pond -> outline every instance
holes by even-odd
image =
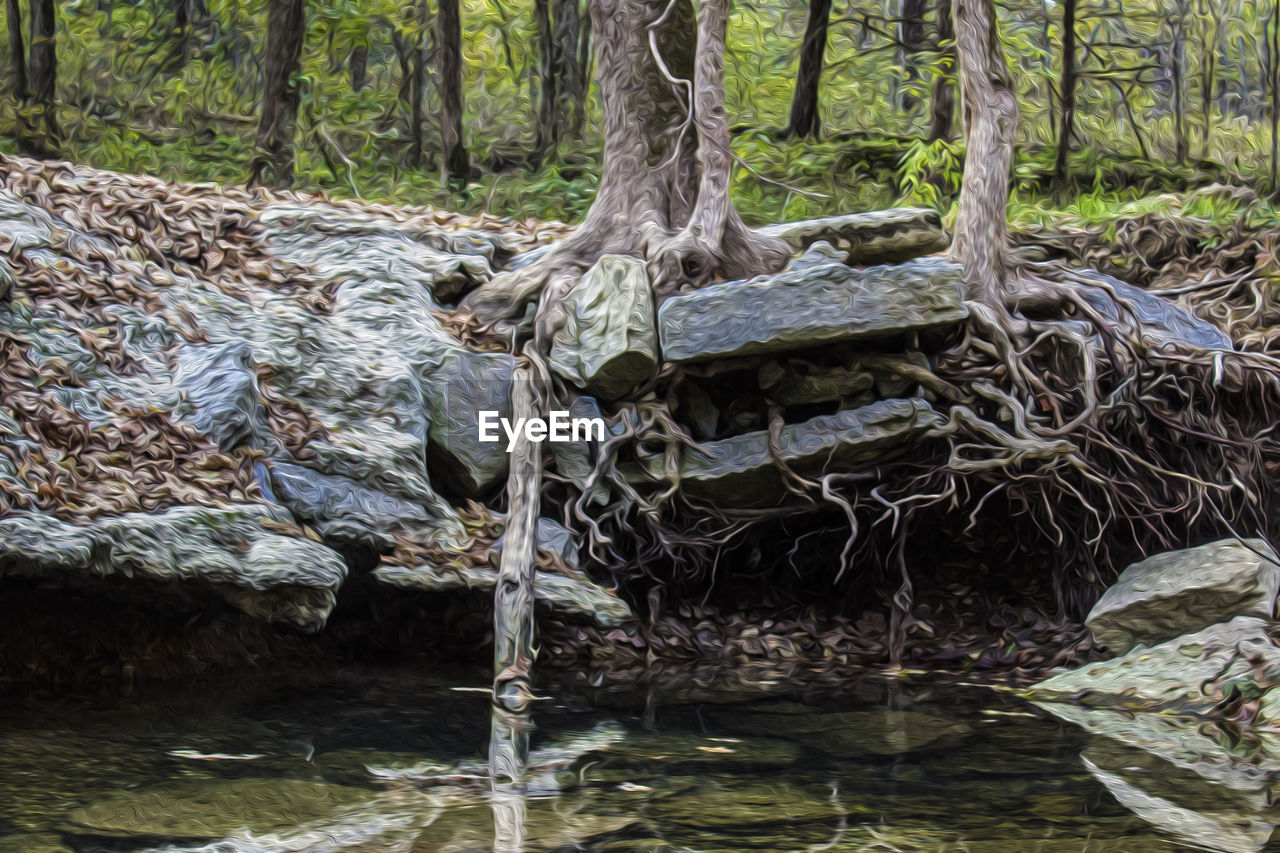
[[[365,669],[286,679],[270,676],[92,695],[28,694],[7,700],[0,722],[0,851],[397,851],[404,853],[493,850],[566,851],[1083,851],[1266,850],[1280,812],[1270,807],[1271,775],[1247,765],[1207,772],[1184,754],[1170,759],[1135,745],[1142,738],[1093,734],[997,689],[925,678],[866,675],[821,686],[781,682],[732,691],[690,681],[618,691],[542,683],[534,720],[528,793],[493,792],[481,777],[490,724],[486,673]]]

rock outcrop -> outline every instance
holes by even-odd
[[[804,349],[838,342],[877,341],[907,332],[960,323],[967,315],[962,295],[963,270],[959,265],[935,259],[923,259],[896,265],[855,268],[836,258],[830,246],[817,246],[778,275],[709,286],[690,294],[673,297],[662,303],[657,316],[663,358],[676,362],[695,362],[728,357]]]
[[[1123,654],[1139,643],[1152,645],[1242,615],[1271,619],[1280,582],[1280,561],[1263,540],[1253,539],[1244,541],[1224,540],[1193,548],[1154,555],[1127,568],[1092,609],[1085,621],[1097,643],[1115,654]]]
[[[1031,687],[1027,694],[1035,700],[1073,702],[1087,706],[1133,710],[1170,711],[1207,716],[1261,697],[1272,685],[1280,684],[1280,650],[1269,634],[1270,623],[1255,617],[1242,616],[1148,647],[1142,645],[1117,658],[1101,661],[1051,677]]]

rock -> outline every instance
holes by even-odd
[[[795,358],[786,359],[782,362],[771,360],[763,363],[758,372],[758,380],[761,388],[771,400],[785,406],[854,399],[870,394],[882,399],[910,396],[919,383],[903,372],[897,365],[928,370],[928,360],[922,353],[913,351],[897,356],[863,353],[852,358],[847,366],[822,366]]]
[[[788,269],[776,275],[709,286],[695,292],[667,299],[658,310],[658,323],[662,352],[667,361],[686,362],[795,350],[841,342],[870,341],[893,337],[902,333],[958,323],[968,315],[962,296],[963,269],[958,265],[934,259],[856,269],[814,252],[792,263]]]
[[[1273,615],[1275,599],[1280,586],[1280,562],[1265,542],[1257,538],[1240,542],[1234,539],[1218,541],[1193,548],[1154,555],[1128,567],[1091,610],[1086,620],[1096,642],[1119,655],[1139,644],[1152,645],[1242,615],[1269,619]]]
[[[808,475],[834,471],[849,471],[881,463],[902,453],[931,428],[941,423],[940,417],[921,399],[879,401],[863,407],[783,427],[778,442],[781,459],[798,473]],[[684,450],[680,465],[680,482],[689,494],[712,498],[727,504],[747,505],[770,501],[783,492],[782,480],[769,447],[768,431],[757,431],[699,445],[700,451]],[[650,480],[663,478],[661,457],[650,460],[647,471]]]
[[[564,301],[565,323],[553,336],[550,358],[550,368],[567,380],[608,400],[616,399],[650,376],[656,370],[659,359],[654,324],[653,294],[644,262],[635,258],[618,255],[603,255],[569,292]]]
[[[1222,790],[1191,774],[1178,773],[1167,765],[1124,748],[1089,747],[1080,757],[1084,766],[1121,804],[1144,820],[1197,848],[1242,853],[1255,853],[1267,845],[1279,817],[1272,814],[1266,796],[1244,799],[1240,794]]]
[[[372,792],[332,784],[285,779],[242,778],[222,780],[195,779],[170,782],[135,791],[120,791],[73,810],[67,817],[68,829],[75,832],[117,837],[148,836],[201,839],[219,838],[244,830],[259,834],[287,829],[322,818],[338,810],[370,798]]]
[[[1248,793],[1270,790],[1280,776],[1280,752],[1272,753],[1267,750],[1240,750],[1239,729],[1230,724],[1226,727],[1199,719],[1168,714],[1136,713],[1099,708],[1085,708],[1062,703],[1037,703],[1037,706],[1058,718],[1078,726],[1089,732],[1129,747],[1149,753],[1171,766],[1192,773],[1223,788]]]
[[[949,245],[949,239],[942,227],[938,211],[925,208],[894,208],[771,225],[757,229],[758,233],[786,241],[795,250],[802,251],[819,241],[831,243],[843,253],[846,264],[894,263],[942,251]]]
[[[430,521],[427,512],[419,505],[366,486],[348,477],[320,472],[299,464],[279,461],[271,463],[269,473],[273,494],[296,518],[309,524],[328,542],[360,544],[379,549],[390,549],[395,545],[391,534],[397,529],[406,529],[425,525]]]
[[[74,525],[43,513],[16,513],[0,520],[0,575],[49,577],[118,575],[164,581],[197,581],[216,591],[248,614],[313,630],[321,627],[336,602],[336,591],[346,576],[346,566],[340,555],[318,543],[275,532],[293,529],[292,521],[284,511],[263,504],[219,507],[175,507],[154,513],[134,513],[96,518],[87,525]]]
[[[1076,269],[1074,273],[1081,281],[1080,292],[1089,305],[1107,318],[1123,326],[1130,322],[1117,305],[1117,299],[1127,305],[1140,322],[1144,341],[1158,349],[1177,348],[1233,349],[1233,343],[1227,334],[1211,323],[1196,316],[1165,298],[1111,276],[1094,270]]]
[[[604,626],[617,626],[633,618],[630,608],[612,592],[604,589],[592,581],[583,572],[573,572],[571,576],[539,570],[535,573],[534,586],[535,599],[558,611],[583,614]],[[427,565],[412,568],[383,564],[373,571],[377,580],[397,586],[432,591],[465,589],[489,592],[496,586],[498,574],[496,570],[488,567],[474,567],[455,570],[439,570]]]
[[[511,417],[511,385],[516,359],[508,353],[472,352],[460,347],[446,351],[437,368],[426,377],[427,404],[432,423],[429,430],[428,459],[432,477],[456,494],[466,497],[474,497],[505,481],[509,459],[504,442],[486,443],[479,440],[480,412],[497,411],[501,419]]]
[[[252,370],[250,348],[243,341],[204,346],[184,346],[178,350],[175,383],[192,410],[184,418],[179,411],[178,417],[212,440],[225,452],[242,443],[251,443],[254,439],[267,433],[257,380]]]
[[[1149,648],[1138,646],[1122,656],[1056,675],[1029,688],[1025,695],[1037,701],[1072,702],[1091,707],[1104,707],[1128,710],[1164,710],[1207,716],[1225,699],[1260,698],[1271,686],[1280,683],[1280,653],[1268,634],[1269,623],[1255,617],[1239,616],[1229,622],[1213,625],[1193,634],[1184,635]]]
[[[587,481],[594,470],[600,442],[594,438],[588,437],[576,441],[546,443],[554,459],[557,472],[567,478],[581,489],[585,487]],[[605,419],[597,400],[588,396],[579,396],[571,402],[568,410],[570,419]]]
[[[558,556],[569,567],[575,569],[579,568],[579,551],[572,531],[553,519],[545,518],[538,518],[536,528],[537,549]],[[505,533],[494,542],[493,550],[495,554],[501,554]]]

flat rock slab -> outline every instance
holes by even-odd
[[[346,565],[339,553],[301,536],[285,510],[265,505],[230,505],[216,508],[181,506],[153,513],[127,513],[117,516],[101,516],[84,525],[75,525],[44,513],[16,513],[0,520],[0,576],[11,575],[58,578],[74,574],[85,576],[117,575],[173,582],[191,581],[204,584],[250,615],[309,629],[320,628],[336,603],[336,591],[346,577]]]
[[[816,417],[803,423],[784,426],[778,438],[779,458],[799,474],[811,475],[835,471],[849,471],[877,464],[902,453],[931,428],[941,423],[941,418],[925,401],[918,399],[882,400],[856,409],[843,410],[834,415]],[[735,505],[747,505],[772,500],[782,493],[782,481],[771,450],[768,431],[756,431],[700,445],[701,451],[685,450],[680,467],[680,485],[690,493]],[[650,460],[648,473],[654,480],[662,477],[662,458]]]
[[[1091,610],[1086,621],[1097,643],[1120,655],[1139,644],[1151,646],[1241,615],[1271,618],[1280,581],[1280,561],[1265,542],[1259,539],[1240,541],[1232,539],[1154,555],[1128,567]]]
[[[662,352],[667,361],[686,362],[805,349],[833,343],[875,340],[961,322],[968,315],[962,295],[963,267],[937,259],[924,259],[896,265],[853,268],[831,258],[827,247],[799,258],[786,270],[776,275],[714,285],[689,294],[669,298],[658,310],[658,324]]]
[[[654,323],[654,301],[645,263],[635,258],[618,255],[603,255],[568,293],[564,302],[565,323],[553,336],[550,358],[550,368],[563,378],[606,399],[620,397],[655,372],[659,360]]]
[[[828,242],[844,253],[846,264],[887,263],[898,262],[941,251],[948,247],[950,240],[943,228],[937,211],[926,208],[895,208],[770,225],[757,229],[760,234],[784,240],[799,252],[820,241]]]
[[[1166,710],[1210,717],[1216,705],[1229,696],[1260,696],[1280,681],[1280,652],[1268,634],[1269,622],[1254,617],[1242,616],[1148,648],[1139,646],[1122,656],[1056,675],[1029,688],[1026,695],[1035,701],[1070,702],[1085,706],[1134,711]]]
[[[516,363],[515,357],[506,353],[474,352],[458,347],[442,356],[439,365],[424,378],[426,402],[431,421],[428,437],[428,461],[432,477],[454,493],[467,497],[475,497],[505,480],[509,459],[503,443],[486,443],[479,440],[478,426],[481,411],[497,411],[501,419],[511,417],[511,385]]]

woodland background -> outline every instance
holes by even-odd
[[[298,94],[292,186],[299,189],[527,218],[578,221],[595,194],[602,135],[589,23],[583,0],[461,0],[456,37],[440,21],[460,0],[336,2],[329,0],[269,0],[277,14],[301,16],[300,71],[288,77]],[[1175,207],[1178,214],[1212,218],[1232,215],[1236,201],[1224,194],[1160,195],[1217,182],[1245,185],[1266,196],[1276,190],[1277,6],[1234,0],[1011,2],[999,3],[1001,37],[1018,86],[1020,108],[1011,221],[1018,229],[1061,215],[1089,222]],[[953,213],[964,158],[948,0],[783,0],[736,3],[729,28],[726,85],[736,155],[734,200],[750,225],[906,203]],[[0,124],[3,149],[58,156],[104,168],[185,180],[239,183],[249,177],[267,85],[267,53],[282,50],[280,27],[270,34],[268,0],[244,3],[224,0],[7,0],[5,82]],[[447,181],[441,172],[442,105],[450,89],[440,63],[452,47],[461,49],[461,123],[467,164]],[[817,119],[795,92],[812,93],[817,79]],[[804,50],[807,26],[811,45],[826,42],[821,60]],[[1251,204],[1250,217],[1271,219],[1271,206]]]

